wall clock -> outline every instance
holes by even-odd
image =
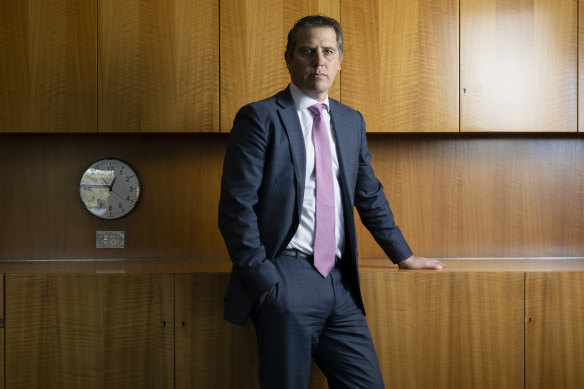
[[[134,169],[128,164],[121,160],[113,158],[109,158],[96,161],[87,168],[83,174],[79,186],[79,191],[81,199],[87,210],[95,216],[105,219],[116,219],[125,216],[135,208],[140,198],[141,192],[141,184],[138,176]]]

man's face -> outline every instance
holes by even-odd
[[[297,41],[294,50],[290,55],[286,55],[286,63],[293,83],[305,93],[316,100],[321,101],[325,99],[337,73],[341,68],[342,55],[339,51],[337,46],[336,35],[334,29],[329,27],[317,27],[315,28],[300,28],[297,32]]]

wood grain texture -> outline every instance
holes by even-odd
[[[191,275],[176,275],[176,389],[197,388],[258,388],[258,358],[257,343],[253,326],[250,321],[243,327],[234,325],[223,320],[223,301],[228,284],[229,274],[189,274]],[[327,388],[326,379],[313,362],[310,385],[310,389]]]
[[[461,96],[461,131],[567,131],[575,132],[577,128],[577,59],[577,0],[514,1],[504,0],[462,0],[460,4],[461,22],[461,72],[460,76]]]
[[[526,321],[525,325],[526,361],[526,388],[530,389],[541,388],[577,388],[584,387],[584,372],[581,365],[584,360],[584,328],[581,324],[584,320],[584,272],[551,272],[547,273],[526,273]]]
[[[258,378],[258,363],[257,346],[253,326],[249,321],[245,327],[232,325],[223,319],[223,299],[227,288],[229,275],[225,274],[199,274],[195,275],[176,275],[176,321],[175,325],[176,337],[176,389],[197,388],[225,388],[250,389],[259,387]]]
[[[437,131],[441,132],[458,131],[458,90],[459,80],[458,41],[458,0],[400,0],[363,2],[359,0],[341,1],[342,24],[345,36],[345,45],[341,89],[342,102],[362,112],[369,132],[420,132]]]
[[[298,19],[307,15],[322,13],[339,20],[340,4],[339,0],[301,0],[292,2],[284,0],[255,0],[251,1],[229,0],[220,0],[221,15],[220,19],[221,41],[221,132],[230,131],[236,112],[244,105],[253,101],[264,99],[285,88],[290,81],[284,58],[288,33]],[[339,99],[339,75],[331,88],[330,96]]]
[[[97,127],[96,10],[96,0],[81,1],[77,0],[48,1],[34,0],[13,1],[0,0],[0,90],[0,132],[95,132]]]
[[[173,275],[136,276],[56,275],[7,275],[6,280],[6,330],[9,335],[6,340],[6,386],[12,388],[29,388],[33,387],[54,388],[174,388],[174,352]]]
[[[171,135],[95,135],[5,136],[0,143],[0,166],[6,173],[4,179],[11,183],[0,194],[4,206],[0,208],[3,232],[0,236],[0,259],[98,258],[131,259],[166,259],[227,258],[226,250],[217,226],[217,206],[219,197],[221,172],[225,143],[223,137],[179,134]],[[135,210],[126,217],[115,220],[99,219],[87,212],[80,200],[78,187],[83,171],[93,162],[107,156],[121,158],[135,168],[143,185],[142,197]],[[95,249],[95,235],[98,230],[125,231],[125,249]]]
[[[581,75],[584,75],[584,28],[580,27],[584,25],[584,4],[583,0],[578,0],[578,73],[578,132],[584,133],[584,77]]]
[[[411,388],[523,388],[523,273],[494,273],[402,272],[361,273],[361,284],[367,312],[367,319],[377,351],[385,382],[388,387]]]
[[[173,134],[28,135],[4,134],[0,139],[0,169],[6,184],[0,192],[2,231],[0,235],[0,260],[69,259],[156,259],[160,260],[227,259],[228,255],[217,226],[217,207],[220,190],[220,179],[226,139],[223,135]],[[369,136],[373,166],[384,187],[398,224],[416,254],[444,258],[507,257],[584,257],[584,139],[579,135],[498,136],[472,135],[380,135]],[[108,221],[98,219],[87,212],[79,200],[78,186],[82,171],[93,162],[107,155],[124,159],[138,171],[144,187],[143,196],[135,211],[123,219]],[[126,249],[95,249],[96,230],[126,231]],[[364,227],[358,223],[359,258],[386,258]]]
[[[379,135],[370,137],[369,147],[373,156],[372,164],[383,185],[398,224],[415,253],[419,255],[450,258],[497,257],[584,257],[584,141],[577,135],[560,138],[549,136],[530,137],[442,136],[430,137],[426,136],[390,137]],[[361,258],[382,258],[386,257],[363,226],[358,226],[359,251]]]
[[[99,132],[218,132],[219,106],[219,51],[218,6],[214,0],[176,0],[163,2],[152,0],[132,0],[126,1],[104,0],[99,3]]]

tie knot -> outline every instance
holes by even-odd
[[[325,106],[325,104],[317,103],[319,104],[315,104],[307,108],[311,111],[311,113],[316,116],[317,116],[321,115],[322,111]]]

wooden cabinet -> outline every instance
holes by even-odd
[[[5,304],[6,330],[9,334],[6,340],[6,387],[11,389],[40,387],[47,388],[174,388],[174,292],[172,275],[21,275],[11,274],[6,276],[6,299]]]
[[[0,7],[0,108],[0,132],[95,132],[97,127],[96,15],[97,0],[64,0],[59,2],[31,0],[0,0]]]
[[[199,388],[225,388],[250,389],[259,387],[258,376],[258,362],[257,343],[253,326],[250,320],[244,327],[234,325],[223,320],[223,301],[229,278],[229,274],[217,274],[201,273],[176,275],[176,383],[176,389]],[[318,368],[313,364],[310,384],[310,388],[327,388],[326,380]]]
[[[578,131],[584,134],[584,0],[579,0],[578,5],[578,76]]]
[[[219,131],[219,47],[218,8],[216,0],[162,2],[153,0],[118,1],[114,0],[17,1],[1,1],[0,26],[0,56],[5,59],[0,70],[0,131],[9,132],[145,132],[206,132]]]
[[[582,367],[584,363],[584,300],[584,272],[536,272],[526,274],[526,311],[525,334],[526,351],[525,356],[525,388],[531,389],[542,388],[566,389],[584,387],[584,371]]]
[[[523,300],[524,274],[520,272],[492,273],[446,272],[442,273],[424,272],[361,272],[361,282],[367,313],[367,319],[377,351],[385,381],[389,387],[418,388],[523,388],[523,322],[524,304]]]
[[[227,287],[229,275],[225,274],[191,274],[176,276],[176,389],[197,388],[225,388],[250,389],[259,387],[257,376],[258,363],[256,342],[253,327],[250,322],[244,327],[233,325],[223,320],[223,300]]]
[[[458,0],[394,0],[364,3],[359,0],[342,0],[341,5],[342,24],[345,37],[345,54],[342,64],[341,81],[341,94],[342,102],[362,112],[366,121],[368,132],[397,132],[458,131],[458,81],[459,77],[458,20]]]
[[[219,31],[218,27],[219,11],[216,0],[179,0],[171,2],[152,0],[99,0],[99,46],[99,132],[205,132],[218,131],[219,107]]]
[[[577,59],[577,2],[573,0],[520,1],[516,0],[460,0],[461,38],[460,60],[461,112],[461,131],[577,131]]]
[[[358,0],[276,1],[203,0],[163,2],[152,0],[65,0],[58,2],[0,0],[0,56],[4,59],[0,71],[0,132],[229,132],[237,109],[249,102],[268,97],[289,83],[284,57],[287,34],[295,21],[304,15],[322,13],[340,20],[345,32],[345,54],[341,72],[329,95],[363,112],[370,132],[454,132],[459,131],[576,132],[578,125],[578,87],[584,77],[578,78],[578,37],[578,8],[577,0],[544,0],[536,2],[513,0],[395,0],[364,3]]]
[[[220,74],[221,108],[221,132],[230,132],[236,112],[245,104],[269,97],[285,87],[290,81],[284,58],[288,32],[297,20],[306,15],[322,13],[339,20],[340,0],[299,1],[273,0],[244,1],[238,0],[220,0],[221,15],[220,20],[221,42],[220,46],[221,58]],[[339,82],[338,77],[330,93],[331,97],[339,98]]]
[[[0,298],[0,313],[4,302],[7,334],[0,358],[5,357],[5,382],[8,389],[37,387],[50,388],[256,388],[258,363],[255,333],[250,322],[242,328],[223,321],[223,299],[230,275],[224,273],[180,274],[87,275],[31,274],[6,274],[4,289],[0,278],[0,293],[5,292],[5,302]],[[520,261],[499,261],[485,265],[476,260],[463,262],[450,260],[448,271],[397,271],[390,265],[376,265],[377,261],[367,261],[361,272],[361,283],[369,327],[375,344],[385,382],[388,387],[421,388],[574,388],[584,386],[581,364],[584,359],[584,274],[581,261],[564,261],[553,269],[541,260],[526,266]],[[327,388],[326,379],[314,364],[309,388]],[[521,270],[530,266],[551,271],[533,272]],[[0,329],[0,346],[4,338],[4,329]]]

